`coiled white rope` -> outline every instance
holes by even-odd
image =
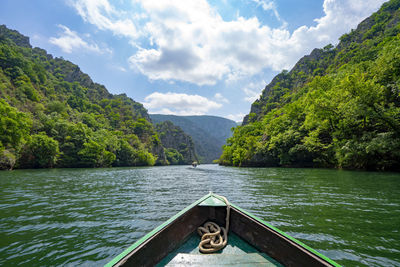
[[[222,196],[216,195],[218,197],[223,199],[227,206],[226,221],[225,228],[219,226],[213,222],[206,222],[204,225],[197,228],[197,233],[201,236],[201,240],[199,244],[199,248],[200,252],[205,253],[212,253],[220,250],[226,246],[228,239],[227,234],[228,236],[229,228],[230,208],[230,204],[226,198]],[[222,235],[221,233],[222,230]]]

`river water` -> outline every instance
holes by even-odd
[[[150,167],[140,168],[76,169],[19,170],[0,173],[0,266],[15,266],[77,265],[94,266],[103,265],[148,232],[194,201],[211,191],[225,196],[233,203],[247,210],[345,266],[400,266],[400,174],[317,169],[255,168],[236,168],[213,165],[201,165],[196,168],[185,166]]]

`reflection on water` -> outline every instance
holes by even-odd
[[[20,170],[11,172],[0,172],[0,266],[25,265],[100,265],[106,263],[138,239],[186,206],[211,191],[224,195],[231,201],[346,266],[400,266],[400,175],[395,173],[375,173],[314,169],[289,169],[269,168],[263,169],[222,167],[215,165],[200,165],[196,168],[180,166],[138,168],[85,169]]]

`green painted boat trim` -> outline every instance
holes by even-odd
[[[205,200],[198,204],[198,206],[207,206],[222,207],[226,206],[225,202],[216,197],[213,193],[210,193],[208,197]]]
[[[132,245],[123,251],[122,253],[115,257],[115,258],[105,265],[105,267],[111,267],[118,263],[121,260],[140,245],[144,242],[149,239],[158,232],[160,231],[189,210],[202,202],[213,195],[211,192],[210,193],[201,198],[185,208],[172,217],[162,224],[141,238]]]
[[[149,239],[164,228],[170,224],[182,215],[192,208],[198,205],[203,206],[226,206],[224,200],[211,192],[210,193],[201,198],[185,208],[172,217],[162,224],[141,238],[104,266],[107,267],[112,267],[144,242]],[[231,203],[230,204],[231,206],[238,210],[262,224],[263,224],[278,233],[304,248],[313,254],[321,258],[330,264],[337,267],[342,267],[340,265],[329,258],[310,247],[298,240],[275,227],[254,215]]]
[[[322,254],[305,244],[291,236],[280,230],[254,215],[231,203],[230,204],[231,206],[238,210],[257,221],[265,225],[273,230],[278,233],[284,236],[297,244],[302,247],[306,249],[310,252],[326,261],[334,266],[341,267],[343,267],[337,263],[329,258]],[[224,200],[218,196],[214,194],[210,193],[211,194],[215,197],[220,199],[222,201]]]

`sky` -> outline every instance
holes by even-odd
[[[29,37],[33,46],[45,49],[54,56],[61,57],[76,64],[96,82],[104,85],[113,94],[125,93],[134,100],[143,104],[152,113],[183,115],[213,115],[240,121],[249,113],[250,107],[273,77],[284,69],[290,70],[299,59],[316,48],[321,48],[329,44],[337,45],[339,37],[357,26],[364,19],[380,8],[384,0],[173,0],[0,0],[0,23]]]

